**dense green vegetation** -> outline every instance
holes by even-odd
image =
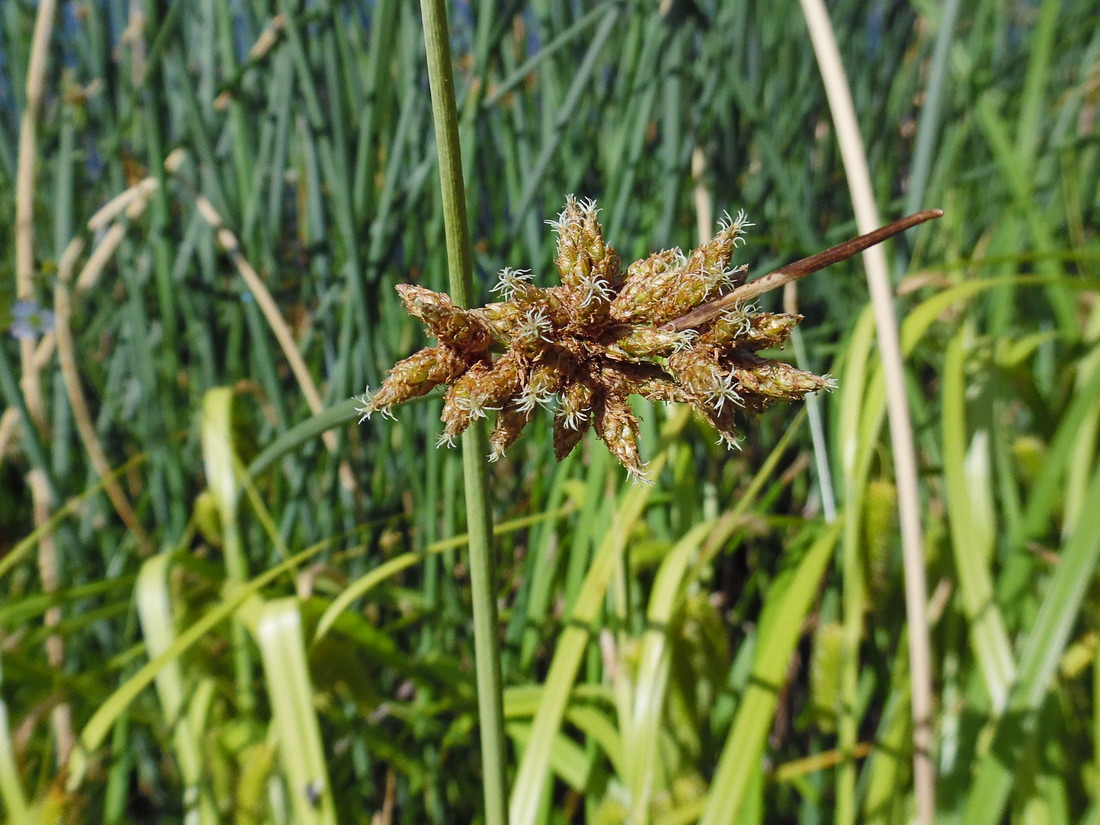
[[[0,798],[8,822],[469,822],[484,816],[461,452],[438,448],[438,393],[357,425],[353,396],[426,341],[392,288],[407,281],[448,292],[448,258],[420,9],[406,2],[161,2],[8,0],[0,5],[0,219],[7,228],[0,269]],[[1100,668],[1093,578],[1100,552],[1100,304],[1095,300],[1100,266],[1100,11],[1089,1],[868,3],[829,3],[883,220],[932,206],[947,214],[888,245],[919,471],[932,669],[910,674],[895,465],[867,283],[856,258],[758,300],[772,310],[793,299],[807,319],[783,357],[838,380],[836,392],[742,421],[743,450],[729,453],[686,408],[638,403],[652,486],[635,485],[592,436],[558,465],[545,412],[490,471],[512,823],[908,822],[916,815],[910,686],[932,680],[936,822],[1100,823]],[[858,234],[831,113],[800,6],[758,2],[576,3],[541,0],[479,15],[470,3],[452,4],[450,23],[477,304],[485,301],[501,267],[531,268],[540,286],[555,283],[553,219],[570,193],[599,200],[605,235],[628,262],[666,246],[690,248],[741,207],[756,224],[736,259],[756,275]]]

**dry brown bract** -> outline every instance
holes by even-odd
[[[757,413],[777,401],[791,401],[833,385],[833,381],[759,355],[759,350],[782,345],[802,316],[758,311],[751,305],[737,304],[689,329],[677,329],[671,322],[745,283],[747,266],[730,267],[732,256],[749,225],[743,212],[723,222],[715,238],[686,255],[678,249],[660,251],[622,270],[619,255],[604,241],[594,202],[570,199],[555,223],[560,287],[536,288],[528,272],[505,269],[495,289],[503,300],[472,311],[458,308],[449,297],[412,284],[396,287],[407,309],[440,342],[395,364],[377,393],[363,395],[359,410],[365,418],[446,384],[441,444],[449,444],[487,410],[499,410],[491,442],[494,461],[515,441],[540,405],[553,410],[555,454],[560,461],[574,448],[590,426],[633,478],[646,478],[637,446],[638,422],[627,400],[632,393],[653,400],[688,403],[713,425],[727,446],[737,446],[734,416],[738,407]]]

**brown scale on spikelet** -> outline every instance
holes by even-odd
[[[631,409],[625,393],[613,392],[604,392],[599,394],[597,401],[594,406],[593,425],[597,435],[633,478],[638,479],[645,479],[645,471],[637,446],[637,439],[639,432],[638,421]]]
[[[782,346],[802,316],[760,312],[730,296],[732,305],[686,329],[668,323],[744,284],[748,267],[730,264],[749,224],[743,212],[723,221],[715,238],[686,255],[678,249],[661,251],[633,263],[623,272],[618,254],[604,240],[595,203],[569,197],[564,210],[551,224],[557,236],[556,264],[562,285],[546,288],[534,286],[530,272],[505,268],[494,291],[501,300],[471,311],[458,307],[446,296],[415,285],[397,287],[405,306],[440,343],[396,364],[377,393],[363,396],[359,410],[366,417],[445,384],[442,444],[449,444],[476,419],[499,410],[490,439],[494,461],[517,439],[540,405],[553,410],[553,445],[559,461],[570,453],[591,427],[633,478],[646,478],[638,447],[639,423],[627,399],[634,393],[653,401],[691,404],[730,448],[737,445],[735,417],[833,386],[831,381],[759,355],[760,350]]]
[[[747,390],[773,399],[785,401],[799,400],[810,392],[833,388],[832,378],[819,376],[796,368],[786,363],[763,358],[751,352],[735,349],[728,359],[737,382]]]
[[[574,426],[570,425],[565,416],[556,415],[553,422],[553,444],[556,458],[560,462],[578,445],[592,424],[590,417],[586,417]]]
[[[389,408],[429,392],[437,386],[451,382],[466,372],[471,363],[459,352],[445,345],[435,347],[426,348],[399,362],[389,370],[387,378],[377,393],[363,397],[358,411],[362,417],[359,422],[378,411],[391,416]]]
[[[534,414],[534,410],[522,410],[514,408],[507,408],[500,411],[490,438],[491,453],[489,457],[491,461],[497,461],[518,438],[526,425]]]
[[[493,341],[492,331],[488,325],[475,315],[454,305],[449,297],[415,285],[399,284],[396,288],[407,310],[411,315],[424,323],[430,334],[444,344],[462,352],[473,354],[487,351]]]

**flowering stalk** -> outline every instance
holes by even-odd
[[[687,255],[677,249],[659,251],[622,269],[619,255],[604,240],[595,203],[569,197],[558,219],[550,223],[557,235],[556,263],[562,284],[546,288],[535,287],[528,272],[505,269],[493,291],[504,300],[473,310],[458,309],[448,296],[417,286],[397,286],[408,311],[440,342],[396,364],[377,393],[363,395],[359,409],[364,418],[440,386],[447,386],[442,416],[445,427],[439,443],[450,445],[460,433],[491,410],[499,412],[490,440],[493,461],[515,441],[540,405],[553,411],[554,452],[561,461],[591,428],[634,479],[646,479],[637,444],[638,424],[627,399],[633,393],[655,401],[688,403],[714,427],[727,447],[737,446],[736,410],[758,413],[777,402],[799,400],[809,393],[833,387],[833,380],[760,355],[759,351],[782,346],[803,316],[761,312],[749,302],[754,297],[852,255],[907,228],[942,214],[938,210],[919,213],[746,283],[747,267],[730,265],[750,223],[743,212],[723,221],[715,237]]]
[[[407,307],[441,340],[437,358],[419,365],[419,371],[405,370],[402,378],[389,383],[394,389],[391,405],[445,383],[455,386],[475,363],[486,366],[485,350],[492,338],[485,328],[473,321],[463,308],[471,303],[473,280],[449,35],[445,0],[422,0],[421,7],[439,167],[450,284],[456,302],[410,287],[401,293]],[[467,429],[463,437],[463,461],[467,522],[478,715],[485,825],[507,825],[507,783],[502,681],[494,570],[491,497],[485,457],[488,441],[483,421]],[[486,405],[472,386],[467,411],[472,417],[449,428],[455,436],[469,425],[475,411]]]

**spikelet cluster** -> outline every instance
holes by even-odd
[[[678,249],[660,251],[623,269],[618,253],[604,240],[595,203],[570,198],[557,220],[550,223],[556,233],[560,286],[537,288],[529,272],[505,269],[493,291],[501,300],[473,310],[460,309],[448,296],[411,284],[396,287],[407,309],[439,343],[395,364],[377,393],[362,396],[359,411],[365,417],[446,385],[440,444],[449,444],[476,419],[496,410],[496,422],[490,438],[494,461],[515,441],[540,406],[552,411],[554,448],[559,461],[575,448],[590,427],[634,478],[645,478],[637,443],[639,428],[627,398],[634,393],[655,401],[688,403],[711,424],[728,446],[737,446],[736,411],[760,412],[777,401],[792,401],[832,385],[832,381],[757,354],[762,350],[783,345],[802,316],[758,311],[751,305],[734,307],[692,329],[676,330],[667,323],[744,283],[748,267],[730,264],[749,224],[743,212],[723,222],[715,238],[686,255]]]

